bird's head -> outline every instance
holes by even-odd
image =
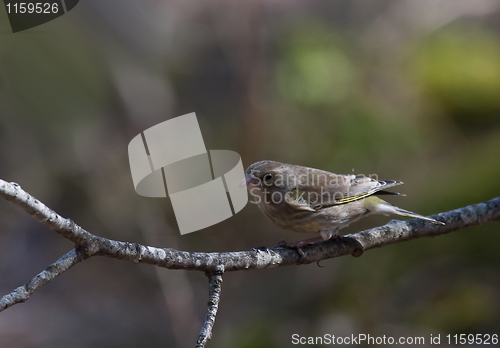
[[[291,171],[290,165],[278,162],[266,160],[254,163],[247,168],[245,179],[249,190],[255,189],[260,190],[266,189],[270,191],[289,188],[293,183],[288,180],[290,169]]]

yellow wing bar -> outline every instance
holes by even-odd
[[[348,197],[335,201],[334,205],[335,204],[342,204],[347,203],[361,199],[369,196],[373,194],[373,192],[369,192],[369,193],[358,195]]]

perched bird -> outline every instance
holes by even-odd
[[[326,240],[338,235],[338,230],[347,227],[352,223],[366,216],[373,214],[394,214],[421,219],[443,225],[445,223],[394,206],[377,197],[383,195],[401,195],[396,192],[384,191],[387,189],[404,183],[400,181],[384,180],[378,180],[361,175],[340,175],[317,169],[271,161],[261,161],[248,166],[245,178],[248,190],[261,211],[278,227],[306,233],[320,233],[320,237],[314,238],[292,243],[281,241],[279,246],[295,247],[304,258],[301,247],[307,244]]]

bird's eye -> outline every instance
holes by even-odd
[[[272,173],[269,173],[265,174],[263,178],[264,182],[268,182],[273,179],[273,175]]]

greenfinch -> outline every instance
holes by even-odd
[[[387,215],[392,214],[421,219],[436,224],[444,225],[444,223],[397,207],[383,200],[378,196],[387,195],[401,195],[395,192],[385,190],[404,183],[402,181],[390,180],[379,180],[361,175],[340,175],[318,169],[266,160],[255,163],[249,166],[246,171],[245,181],[250,194],[261,211],[266,216],[277,226],[283,228],[305,233],[320,233],[319,237],[292,243],[281,241],[279,245],[297,248],[302,257],[305,257],[301,247],[307,244],[327,240],[338,235],[339,230],[362,218],[372,214],[380,214]]]

